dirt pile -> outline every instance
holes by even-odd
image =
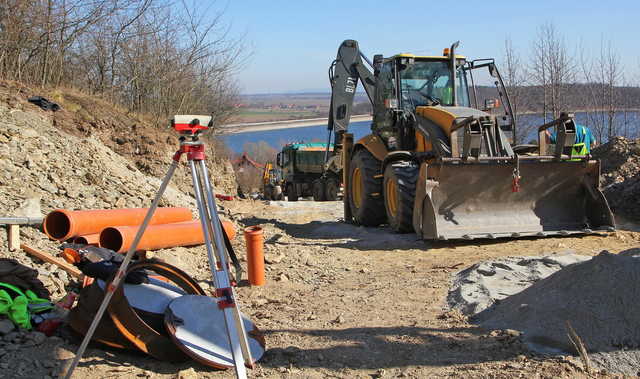
[[[129,138],[141,144],[161,138],[162,134],[147,130],[141,135],[134,135],[126,125],[133,120],[110,105],[98,100],[93,108],[85,98],[85,111],[67,109],[68,103],[61,102],[63,109],[55,113],[45,111],[26,101],[30,90],[13,87],[0,82],[0,159],[3,169],[0,173],[0,215],[42,217],[55,208],[84,209],[148,207],[162,181],[139,167],[144,164],[151,165],[161,178],[170,165],[172,152],[178,139],[171,135],[170,143],[149,143],[145,154],[123,151],[117,153],[104,142],[104,138]],[[69,278],[65,272],[50,264],[35,263],[23,252],[9,252],[5,233],[0,233],[0,249],[5,257],[13,258],[26,265],[38,269],[41,280],[51,292],[53,300],[59,300],[65,293]],[[183,162],[162,199],[161,206],[184,206],[192,208],[195,217],[195,201],[188,195],[192,187],[188,166]],[[225,171],[226,161],[211,164],[211,178],[216,182],[216,191],[225,192],[235,189],[235,177],[231,168]],[[22,227],[21,232],[23,241],[32,247],[51,253],[57,252],[58,243],[48,240],[36,228]],[[91,108],[101,115],[95,126],[78,121],[75,117],[89,117]],[[106,109],[110,109],[114,113],[103,113]],[[69,130],[74,124],[78,131]],[[83,127],[86,133],[79,132]]]
[[[592,257],[567,253],[569,254],[556,254],[545,256],[507,257],[489,261],[483,261],[457,273],[451,289],[448,294],[447,299],[448,306],[470,316],[478,313],[506,298],[523,290],[539,280],[545,278],[571,264],[587,260]]]
[[[621,214],[625,217],[635,220],[640,220],[640,201],[637,200],[640,196],[640,139],[629,139],[622,137],[615,137],[609,142],[594,149],[592,153],[594,157],[601,160],[602,166],[601,184],[610,206],[615,213]]]
[[[526,289],[501,301],[494,306],[478,314],[475,319],[484,327],[492,329],[515,329],[523,332],[524,341],[534,350],[549,353],[576,352],[567,335],[567,322],[571,325],[582,340],[594,363],[610,371],[636,375],[640,366],[640,304],[637,297],[640,292],[640,249],[631,249],[616,255],[603,251],[593,259],[568,266],[552,275],[535,283]]]
[[[178,146],[177,136],[167,126],[168,120],[147,117],[133,114],[102,99],[72,90],[36,90],[11,82],[0,82],[0,103],[4,103],[9,109],[20,110],[39,115],[59,131],[78,137],[80,141],[91,138],[131,161],[135,167],[145,174],[160,178],[164,177],[172,156]],[[206,137],[208,142],[207,151],[207,162],[213,182],[219,192],[229,194],[235,194],[237,186],[233,169],[228,159],[229,153],[225,146],[216,139]],[[26,101],[27,97],[41,95],[61,104],[61,110],[54,112],[45,111]],[[177,170],[172,183],[183,192],[191,193],[191,181],[188,169]]]

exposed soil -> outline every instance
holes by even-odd
[[[614,253],[640,244],[640,233],[622,230],[605,237],[596,236],[438,243],[425,243],[412,234],[394,235],[386,227],[366,228],[342,223],[342,203],[301,201],[295,203],[237,200],[220,203],[223,215],[238,226],[263,225],[267,266],[267,284],[262,287],[238,287],[240,307],[265,333],[267,351],[257,368],[249,372],[252,377],[341,378],[462,376],[467,377],[583,377],[582,364],[577,357],[551,357],[529,352],[517,334],[506,330],[489,331],[469,323],[462,313],[447,310],[445,301],[454,273],[484,260],[508,256],[539,256],[569,250],[588,257],[606,249]],[[0,203],[4,213],[43,214],[56,207],[77,209],[148,205],[160,181],[153,172],[140,169],[125,152],[115,152],[102,140],[112,133],[85,136],[54,124],[55,117],[23,101],[26,94],[12,89],[0,90],[7,99],[0,109],[0,158],[5,169],[0,182]],[[0,377],[39,378],[58,375],[61,365],[73,357],[81,338],[62,327],[58,336],[49,338],[20,332],[6,334],[0,342]],[[178,364],[161,362],[140,353],[123,351],[90,344],[74,377],[170,378],[181,377],[232,377],[231,371],[217,371],[193,362]],[[185,270],[207,288],[211,283],[204,247],[165,249],[156,255]],[[76,283],[63,272],[19,252],[7,252],[6,233],[0,237],[1,254],[40,270],[40,277],[57,300]],[[194,207],[186,174],[182,182],[178,177],[162,204]],[[28,244],[54,254],[58,247],[35,228],[22,228],[22,239]],[[234,179],[220,166],[212,167],[219,192]],[[164,172],[169,163],[170,148],[159,155],[159,172]],[[244,242],[240,235],[233,243],[238,253],[244,257]],[[600,371],[594,376],[608,376]]]
[[[263,225],[265,229],[267,268],[267,285],[263,287],[240,287],[238,291],[243,309],[266,335],[267,354],[250,376],[257,377],[342,377],[346,378],[459,376],[472,377],[577,377],[583,374],[580,359],[568,356],[551,357],[530,352],[513,331],[488,331],[469,323],[461,313],[446,310],[445,301],[453,273],[476,262],[497,257],[519,255],[537,256],[570,249],[580,254],[593,255],[605,248],[616,251],[637,245],[640,240],[639,233],[620,231],[608,237],[595,236],[495,241],[491,242],[428,244],[416,240],[414,235],[395,235],[385,228],[366,228],[343,224],[338,220],[342,204],[301,201],[294,203],[274,202],[270,204],[245,200],[227,204],[233,216],[245,225]],[[178,371],[192,368],[198,377],[229,377],[233,373],[215,371],[195,363],[179,364],[163,363],[139,354],[106,349],[95,345],[86,354],[77,372],[79,376],[175,377]],[[202,280],[208,280],[204,249],[200,247],[159,254]],[[56,355],[58,360],[72,357],[79,340],[60,341]],[[243,240],[235,239],[237,251],[243,251]]]

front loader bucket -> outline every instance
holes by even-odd
[[[561,162],[543,161],[520,161],[520,192],[512,192],[514,164],[490,162],[470,163],[452,162],[434,166],[440,168],[437,180],[426,180],[426,165],[421,169],[414,214],[414,229],[425,239],[464,239],[560,235],[612,231],[615,227],[613,216],[605,198],[598,187],[599,165],[598,161],[565,161]]]

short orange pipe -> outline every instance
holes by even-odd
[[[248,278],[251,285],[260,286],[264,285],[266,283],[265,276],[265,266],[263,248],[263,231],[261,227],[257,226],[254,226],[245,228],[244,233],[247,249]]]
[[[204,243],[204,238],[201,226],[200,220],[195,220],[184,222],[155,225],[148,226],[137,247],[137,251],[144,250],[155,250],[180,246],[189,246],[198,245]],[[100,233],[99,246],[121,253],[128,251],[132,244],[136,234],[140,226],[116,226],[106,228]],[[235,236],[235,231],[232,224],[227,221],[222,221],[223,227],[225,232],[230,239]]]
[[[55,210],[49,213],[46,217],[43,223],[44,232],[52,239],[57,240],[66,240],[73,237],[91,234],[100,233],[104,228],[117,225],[133,226],[142,224],[148,210],[148,208],[132,208],[130,209],[92,210],[73,211],[61,209]],[[156,210],[153,217],[149,225],[172,223],[192,220],[192,216],[191,212],[188,208],[162,207]]]
[[[99,233],[94,233],[96,234],[91,234],[80,236],[73,238],[73,243],[78,244],[89,245],[98,246],[99,242]]]

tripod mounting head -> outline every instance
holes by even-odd
[[[213,119],[211,116],[199,115],[175,115],[170,121],[170,126],[182,136],[187,136],[196,137],[209,131],[213,126]]]

